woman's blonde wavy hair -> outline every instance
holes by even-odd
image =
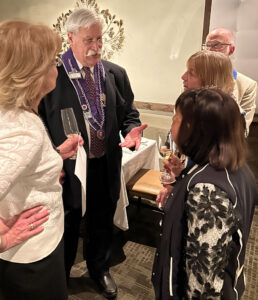
[[[223,53],[205,50],[197,52],[190,57],[187,62],[187,67],[189,64],[193,64],[196,75],[200,78],[202,88],[217,88],[230,95],[233,93],[234,85],[233,73],[232,64],[230,58]]]
[[[44,25],[35,25],[22,21],[11,20],[0,23],[0,106],[6,109],[18,109],[16,108],[30,109],[42,96],[45,82],[48,71],[56,56],[61,50],[61,38],[53,31],[48,27]]]

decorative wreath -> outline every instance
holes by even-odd
[[[80,8],[86,7],[92,10],[95,10],[96,13],[101,15],[104,21],[103,32],[103,37],[102,58],[106,60],[110,59],[114,53],[119,51],[122,49],[124,41],[124,35],[123,20],[117,20],[115,15],[111,15],[108,9],[104,10],[100,10],[95,0],[80,0],[76,2],[75,9]],[[57,23],[53,25],[55,31],[61,35],[62,41],[62,53],[66,52],[70,46],[68,41],[67,34],[65,27],[65,24],[68,18],[73,11],[70,10],[66,13],[62,13],[57,19]]]

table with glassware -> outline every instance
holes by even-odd
[[[129,230],[126,208],[129,204],[126,187],[127,182],[142,168],[150,169],[159,170],[159,154],[157,146],[156,140],[148,139],[143,137],[140,147],[137,151],[132,151],[126,148],[123,148],[123,152],[121,174],[121,186],[120,197],[117,204],[117,207],[114,218],[114,224],[118,227],[123,230]]]

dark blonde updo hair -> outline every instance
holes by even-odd
[[[219,52],[204,50],[197,52],[190,57],[187,62],[187,66],[189,66],[190,62],[193,66],[196,74],[199,79],[200,79],[201,83],[201,87],[205,88],[214,87],[221,89],[224,93],[232,94],[234,87],[234,82],[232,64],[230,58],[224,54]]]
[[[61,38],[55,32],[45,25],[35,25],[22,21],[11,20],[0,23],[0,47],[1,51],[0,60],[0,106],[6,109],[15,109],[17,108],[30,109],[35,102],[42,96],[42,91],[50,65],[61,50]]]
[[[216,169],[221,169],[226,168],[231,171],[236,170],[245,163],[247,148],[246,139],[244,133],[244,126],[242,117],[238,106],[235,100],[229,95],[218,89],[190,89],[182,93],[176,101],[175,107],[182,115],[182,120],[178,134],[178,145],[180,152],[190,157],[191,160],[200,165],[208,163]]]

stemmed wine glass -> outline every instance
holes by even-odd
[[[80,135],[77,122],[75,116],[73,109],[74,108],[64,108],[66,109],[61,109],[61,115],[64,132],[67,137],[67,138],[71,138],[72,135],[76,134]],[[69,159],[76,159],[77,154],[76,153]]]
[[[159,137],[159,152],[161,156],[165,159],[169,159],[169,158],[173,152],[173,144],[172,139],[170,131],[169,134],[168,134],[164,144],[163,145],[162,140],[160,136]],[[160,179],[162,184],[170,184],[174,182],[175,178],[165,170],[163,170]]]
[[[172,136],[170,131],[169,133],[164,144],[162,144],[160,136],[159,139],[159,151],[161,155],[164,159],[169,159],[172,154],[174,154],[180,160],[182,164],[185,162],[186,157],[180,153],[175,143],[172,139]],[[165,170],[164,169],[161,175],[161,183],[164,184],[170,184],[174,182],[175,181],[175,177],[173,176]]]

